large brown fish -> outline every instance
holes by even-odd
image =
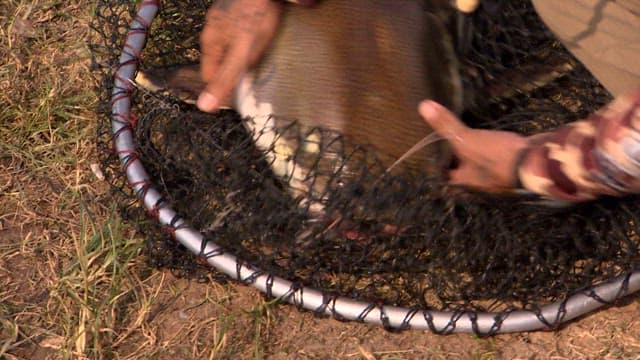
[[[461,106],[461,86],[452,42],[444,24],[450,9],[446,7],[447,1],[377,0],[328,0],[311,9],[293,5],[286,7],[279,32],[261,62],[244,77],[237,89],[233,106],[241,115],[253,118],[247,123],[258,146],[265,150],[275,173],[287,180],[294,193],[302,194],[311,187],[314,193],[323,194],[326,181],[315,179],[313,185],[308,184],[308,164],[302,162],[299,148],[311,157],[327,147],[332,138],[309,130],[318,127],[343,135],[347,142],[372,147],[385,166],[389,166],[431,132],[416,110],[419,102],[427,98],[433,99],[457,111]],[[199,78],[199,67],[193,64],[141,73],[137,80],[152,90],[165,89],[186,100],[194,102],[204,85]],[[446,153],[443,142],[424,147],[403,161],[398,171],[421,171],[431,175],[440,172]],[[283,135],[276,130],[286,126],[292,119],[298,121],[303,137]],[[349,151],[349,147],[336,151],[326,151],[325,158]],[[337,166],[341,161],[328,162]],[[311,204],[318,210],[321,204]]]

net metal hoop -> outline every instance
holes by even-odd
[[[269,296],[319,314],[332,316],[338,319],[378,324],[390,329],[401,330],[408,329],[429,330],[435,333],[473,333],[485,335],[556,328],[562,324],[640,290],[640,270],[621,275],[601,284],[577,291],[563,300],[546,305],[534,310],[516,310],[497,313],[491,312],[455,311],[447,312],[428,309],[408,308],[365,302],[328,294],[272,275],[250,265],[210,241],[205,241],[205,236],[190,226],[185,219],[181,218],[154,186],[136,151],[131,110],[132,95],[134,90],[133,79],[137,70],[138,58],[145,44],[149,27],[159,9],[159,0],[143,0],[130,26],[114,76],[114,89],[111,99],[112,112],[111,121],[115,150],[126,174],[129,185],[149,212],[154,215],[162,226],[168,228],[175,239],[196,255],[203,257],[213,267],[241,283],[250,285]]]

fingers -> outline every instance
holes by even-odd
[[[228,2],[220,2],[218,6],[214,5],[207,11],[204,27],[200,35],[201,61],[201,69],[202,79],[206,82],[212,81],[217,73],[219,68],[222,64],[226,54],[235,35],[235,29],[233,9],[228,9],[229,5],[224,5]]]
[[[200,110],[207,112],[211,112],[216,111],[224,100],[228,98],[243,74],[249,66],[250,59],[251,43],[249,39],[237,39],[234,45],[226,53],[222,62],[217,68],[214,66],[202,70],[203,78],[208,83],[205,89],[198,98],[197,105]],[[214,74],[213,79],[206,77],[210,74],[204,71],[210,71],[213,67]],[[246,38],[249,35],[239,35]]]
[[[455,7],[460,11],[464,13],[471,13],[475,11],[478,7],[480,2],[480,0],[456,0],[455,3]]]
[[[206,82],[213,80],[221,65],[228,47],[228,42],[225,38],[226,36],[221,33],[215,31],[215,29],[211,26],[207,25],[201,34],[200,38],[201,46],[201,78]]]
[[[451,112],[441,105],[433,101],[425,100],[419,104],[419,112],[429,126],[437,133],[449,142],[461,165],[463,165],[469,162],[467,149],[468,145],[465,137],[472,131],[458,119],[456,115]]]
[[[483,172],[480,167],[477,167],[472,164],[465,164],[456,169],[449,171],[448,176],[449,177],[448,182],[450,185],[490,192],[497,192],[501,189],[491,187],[492,184]]]
[[[224,63],[225,56],[228,50],[230,34],[226,31],[224,26],[215,17],[215,13],[218,9],[213,8],[208,11],[206,24],[200,36],[201,52],[200,70],[202,79],[205,83],[210,84],[214,81]],[[202,111],[212,112],[219,106],[219,98],[212,93],[205,91],[198,96],[197,105]]]
[[[243,0],[225,5],[223,1],[220,6],[215,6],[210,9],[207,15],[207,21],[200,37],[201,47],[201,78],[208,85],[198,98],[197,105],[202,111],[209,112],[216,111],[224,101],[230,98],[233,90],[246,70],[259,59],[272,39],[278,24],[280,12],[282,8],[281,4],[268,0]]]
[[[451,143],[456,150],[462,137],[468,132],[469,128],[458,119],[456,115],[451,112],[441,105],[433,101],[425,100],[419,104],[419,112],[430,127]]]
[[[419,112],[430,126],[450,143],[458,161],[458,167],[449,172],[449,183],[488,192],[502,192],[515,186],[515,173],[514,169],[516,156],[527,144],[527,140],[520,135],[508,132],[477,129],[470,129],[452,113],[442,106],[432,101],[423,101],[419,107]]]
[[[455,115],[439,104],[433,101],[425,100],[419,106],[419,111],[421,115],[430,127],[436,132],[449,141],[458,158],[459,163],[456,169],[449,171],[448,175],[450,184],[454,185],[469,186],[478,186],[477,181],[475,181],[478,177],[474,163],[467,158],[461,148],[465,144],[460,137],[470,131]]]

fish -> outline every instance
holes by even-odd
[[[303,197],[301,204],[308,206],[312,212],[323,212],[328,185],[336,179],[331,176],[317,176],[319,166],[324,173],[356,174],[358,169],[350,169],[345,157],[362,147],[370,149],[387,169],[395,174],[409,172],[435,176],[441,175],[451,155],[446,143],[437,141],[426,145],[414,146],[434,132],[417,113],[417,106],[424,99],[435,100],[457,113],[462,109],[462,85],[454,45],[446,24],[454,10],[444,0],[332,0],[321,2],[312,8],[290,5],[285,7],[280,27],[271,45],[258,64],[244,75],[235,92],[232,107],[248,120],[245,127],[252,133],[256,146],[264,151],[274,173],[285,180],[294,196]],[[182,64],[176,66],[140,71],[135,79],[140,85],[152,91],[166,91],[187,103],[194,103],[205,86],[199,75],[199,64]],[[285,131],[294,122],[298,132]]]

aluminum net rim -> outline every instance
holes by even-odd
[[[563,300],[546,305],[534,310],[527,309],[497,312],[451,311],[439,311],[428,309],[398,307],[360,301],[341,296],[330,295],[319,290],[304,286],[270,274],[250,265],[211,241],[205,241],[204,235],[190,226],[187,221],[178,215],[155,187],[152,180],[143,166],[136,149],[134,136],[135,118],[131,113],[131,103],[134,90],[133,80],[137,69],[139,57],[147,39],[148,30],[160,7],[159,0],[144,0],[140,4],[136,15],[130,25],[114,75],[114,89],[111,99],[111,123],[115,150],[126,174],[128,184],[149,213],[164,227],[170,230],[171,235],[192,253],[205,259],[209,265],[243,284],[250,285],[270,297],[293,304],[297,307],[339,319],[382,325],[387,329],[402,330],[406,329],[429,330],[437,334],[460,333],[473,333],[484,335],[550,329],[609,304],[627,295],[640,291],[640,270],[621,275],[601,284],[577,291]]]

